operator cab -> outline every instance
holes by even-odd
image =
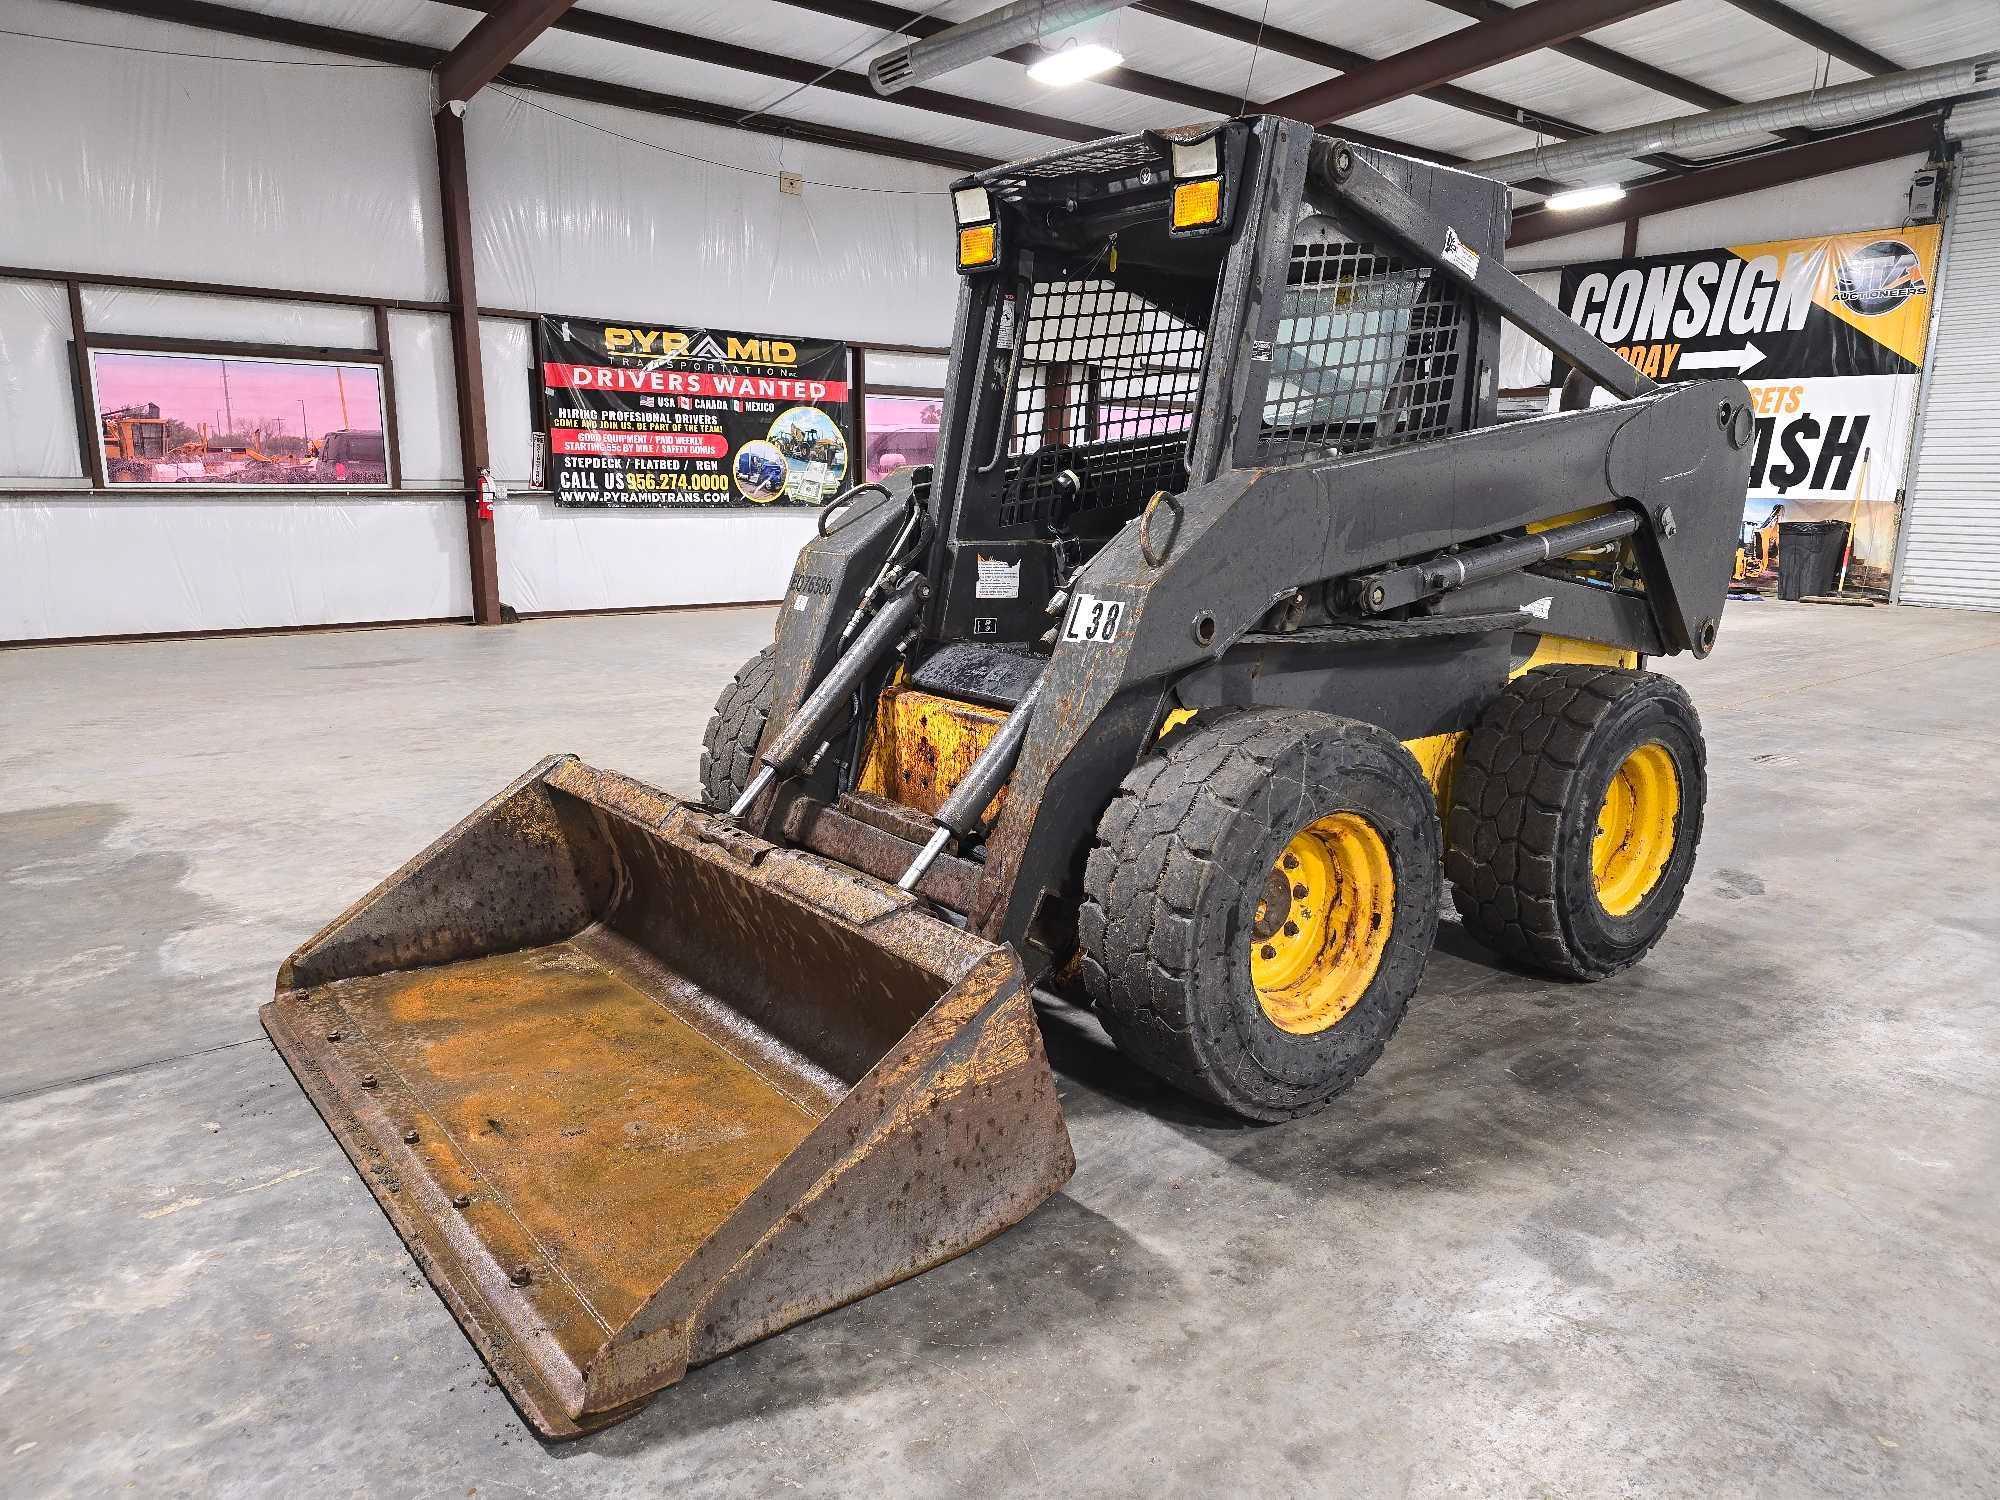
[[[1223,188],[1229,156],[1239,168],[1249,132],[1234,125],[1129,137],[979,174],[954,188],[964,294],[947,429],[935,482],[951,493],[945,537],[953,571],[941,638],[1028,642],[1044,634],[1046,600],[1157,493],[1184,491],[1210,364],[1206,349],[1223,267],[1232,246]]]
[[[1423,261],[1404,258],[1346,227],[1299,162],[1285,188],[1263,170],[1276,121],[1248,118],[1100,142],[963,178],[953,189],[962,290],[939,460],[918,481],[940,524],[932,542],[948,580],[928,631],[934,640],[1031,645],[1048,631],[1047,604],[1104,544],[1161,493],[1173,495],[1228,468],[1294,464],[1445,435],[1491,421],[1493,341],[1464,290]],[[1488,244],[1505,218],[1505,190],[1487,181],[1383,155],[1378,163]],[[1271,232],[1257,205],[1276,200],[1290,218],[1289,253],[1266,268]],[[1244,291],[1269,274],[1275,308],[1257,306]]]

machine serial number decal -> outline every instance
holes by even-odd
[[[1122,602],[1078,593],[1073,603],[1064,633],[1064,640],[1097,644],[1109,642],[1116,638],[1124,607]]]

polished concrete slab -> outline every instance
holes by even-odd
[[[341,907],[541,754],[560,748],[690,793],[706,711],[725,676],[769,635],[766,609],[0,652],[0,1287],[0,1493],[577,1496],[689,1494],[1492,1495],[1972,1495],[2000,1491],[2000,782],[2000,616],[1733,604],[1716,657],[1679,665],[1707,725],[1714,790],[1696,882],[1673,934],[1643,967],[1593,989],[1551,985],[1500,969],[1448,924],[1419,1000],[1381,1066],[1330,1111],[1281,1128],[1245,1128],[1200,1111],[1121,1062],[1087,1015],[1052,1006],[1044,1023],[1080,1157],[1076,1179],[1020,1228],[941,1270],[694,1373],[630,1423],[573,1445],[544,1447],[520,1423],[255,1025],[279,960]]]

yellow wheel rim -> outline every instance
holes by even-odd
[[[1613,917],[1629,914],[1658,883],[1673,852],[1680,796],[1676,766],[1664,746],[1651,742],[1634,750],[1612,775],[1600,807],[1591,852],[1595,893],[1602,908]]]
[[[1316,1034],[1334,1026],[1356,1006],[1375,976],[1390,940],[1395,884],[1387,843],[1373,825],[1357,813],[1341,812],[1316,821],[1293,837],[1267,876],[1250,937],[1250,973],[1264,1015],[1280,1029],[1296,1035]]]

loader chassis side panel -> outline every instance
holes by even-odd
[[[1148,563],[1135,522],[1102,549],[1077,580],[1075,591],[1122,605],[1118,636],[1111,641],[1057,642],[1035,724],[1015,771],[1009,809],[991,839],[974,921],[989,937],[1023,943],[1047,895],[1069,888],[1097,817],[1140,754],[1182,677],[1217,662],[1279,600],[1298,588],[1525,527],[1563,512],[1610,503],[1635,504],[1651,523],[1637,534],[1647,596],[1618,606],[1659,618],[1660,631],[1574,631],[1627,650],[1707,649],[1727,589],[1728,557],[1750,458],[1728,416],[1748,402],[1738,381],[1663,391],[1631,402],[1483,429],[1436,442],[1284,470],[1231,472],[1174,500],[1170,542]],[[1507,581],[1553,600],[1615,594],[1565,581],[1524,575]]]
[[[1219,662],[1193,670],[1178,681],[1176,696],[1183,706],[1195,708],[1228,705],[1296,707],[1373,722],[1404,741],[1464,729],[1474,720],[1506,677],[1512,643],[1512,632],[1485,632],[1330,648],[1307,645],[1239,647]]]

